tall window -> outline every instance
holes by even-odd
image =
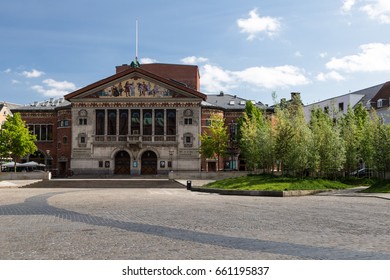
[[[40,141],[41,139],[41,132],[40,134],[41,130],[41,126],[39,125],[35,125],[34,134],[36,135],[37,141]]]
[[[155,125],[154,123],[155,129],[155,135],[164,135],[164,110],[158,109],[156,109],[155,112]]]
[[[117,115],[117,111],[115,110],[108,110],[108,135],[116,135],[116,131]]]
[[[174,109],[168,109],[167,112],[167,135],[176,135],[176,110]]]
[[[128,110],[119,110],[119,117],[120,115],[119,122],[119,135],[127,135],[128,133]]]
[[[105,133],[105,128],[104,130],[105,124],[105,111],[103,110],[96,110],[96,135],[104,135]]]
[[[139,135],[140,133],[140,110],[131,110],[131,134],[134,135]]]
[[[147,110],[143,110],[143,135],[152,135],[152,110],[148,109]]]

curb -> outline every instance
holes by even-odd
[[[225,195],[230,195],[253,196],[257,196],[280,197],[290,197],[303,196],[312,195],[323,192],[327,192],[327,190],[305,190],[283,191],[262,191],[240,190],[232,190],[210,189],[194,187],[191,187],[189,190],[197,192],[216,193],[216,194]]]

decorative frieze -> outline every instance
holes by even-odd
[[[173,108],[194,107],[200,107],[200,102],[73,102],[72,106],[75,108]]]

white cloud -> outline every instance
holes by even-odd
[[[21,82],[17,80],[14,79],[10,81],[12,82],[10,83],[15,84],[20,84]]]
[[[294,54],[295,57],[303,57],[303,55],[298,51],[297,50]]]
[[[221,91],[228,91],[244,85],[268,89],[283,88],[294,86],[304,85],[310,83],[309,79],[305,77],[304,71],[294,66],[288,65],[273,67],[252,67],[239,71],[233,71],[225,70],[220,67],[208,64],[200,68],[202,82],[202,86],[207,93],[215,93]]]
[[[361,52],[355,55],[351,55],[340,58],[332,58],[326,65],[327,69],[348,72],[371,72],[390,71],[390,44],[375,43],[360,45]]]
[[[324,58],[328,56],[328,53],[326,52],[322,52],[318,55],[322,58]]]
[[[55,97],[59,96],[57,97],[63,96],[77,89],[77,87],[73,83],[66,81],[56,81],[52,79],[47,79],[43,81],[43,85],[35,85],[31,87],[31,88],[37,92],[43,94],[44,96]]]
[[[234,72],[234,75],[242,81],[256,86],[265,88],[269,89],[282,88],[286,88],[292,86],[304,85],[309,83],[309,80],[304,76],[304,71],[294,66],[288,65],[272,67],[254,67],[248,68],[242,71]]]
[[[373,1],[376,3],[372,4],[369,4],[362,7],[361,8],[362,11],[366,12],[369,17],[373,20],[377,20],[381,23],[388,24],[390,24],[390,1],[388,0],[377,0]]]
[[[208,61],[208,58],[192,56],[188,56],[190,57],[186,57],[182,59],[181,60],[182,63],[192,65],[196,65],[200,63],[203,63]]]
[[[335,71],[333,71],[326,73],[322,73],[318,74],[316,78],[317,78],[318,81],[325,81],[329,80],[342,81],[346,79],[339,73]]]
[[[221,91],[227,91],[237,87],[237,82],[234,78],[233,74],[229,71],[227,71],[217,66],[207,64],[200,68],[200,72],[202,83],[201,85],[205,92],[210,93],[215,93]]]
[[[11,73],[12,70],[9,68],[3,71],[3,72],[7,74],[10,73]]]
[[[152,58],[141,58],[140,60],[140,64],[146,64],[157,63],[158,61]]]
[[[247,33],[250,35],[246,38],[249,40],[253,40],[258,34],[264,33],[271,37],[275,36],[279,32],[281,28],[281,23],[279,19],[266,16],[261,18],[257,12],[257,8],[249,12],[249,18],[243,19],[238,19],[237,22],[238,27],[240,28],[242,33]]]
[[[23,76],[27,78],[37,78],[45,74],[44,72],[36,70],[36,69],[31,70],[33,71],[24,71],[20,74]]]
[[[342,13],[349,13],[352,9],[355,4],[356,4],[356,0],[343,0],[343,4],[341,8]]]

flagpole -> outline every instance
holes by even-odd
[[[136,61],[138,61],[138,19],[136,19]]]

